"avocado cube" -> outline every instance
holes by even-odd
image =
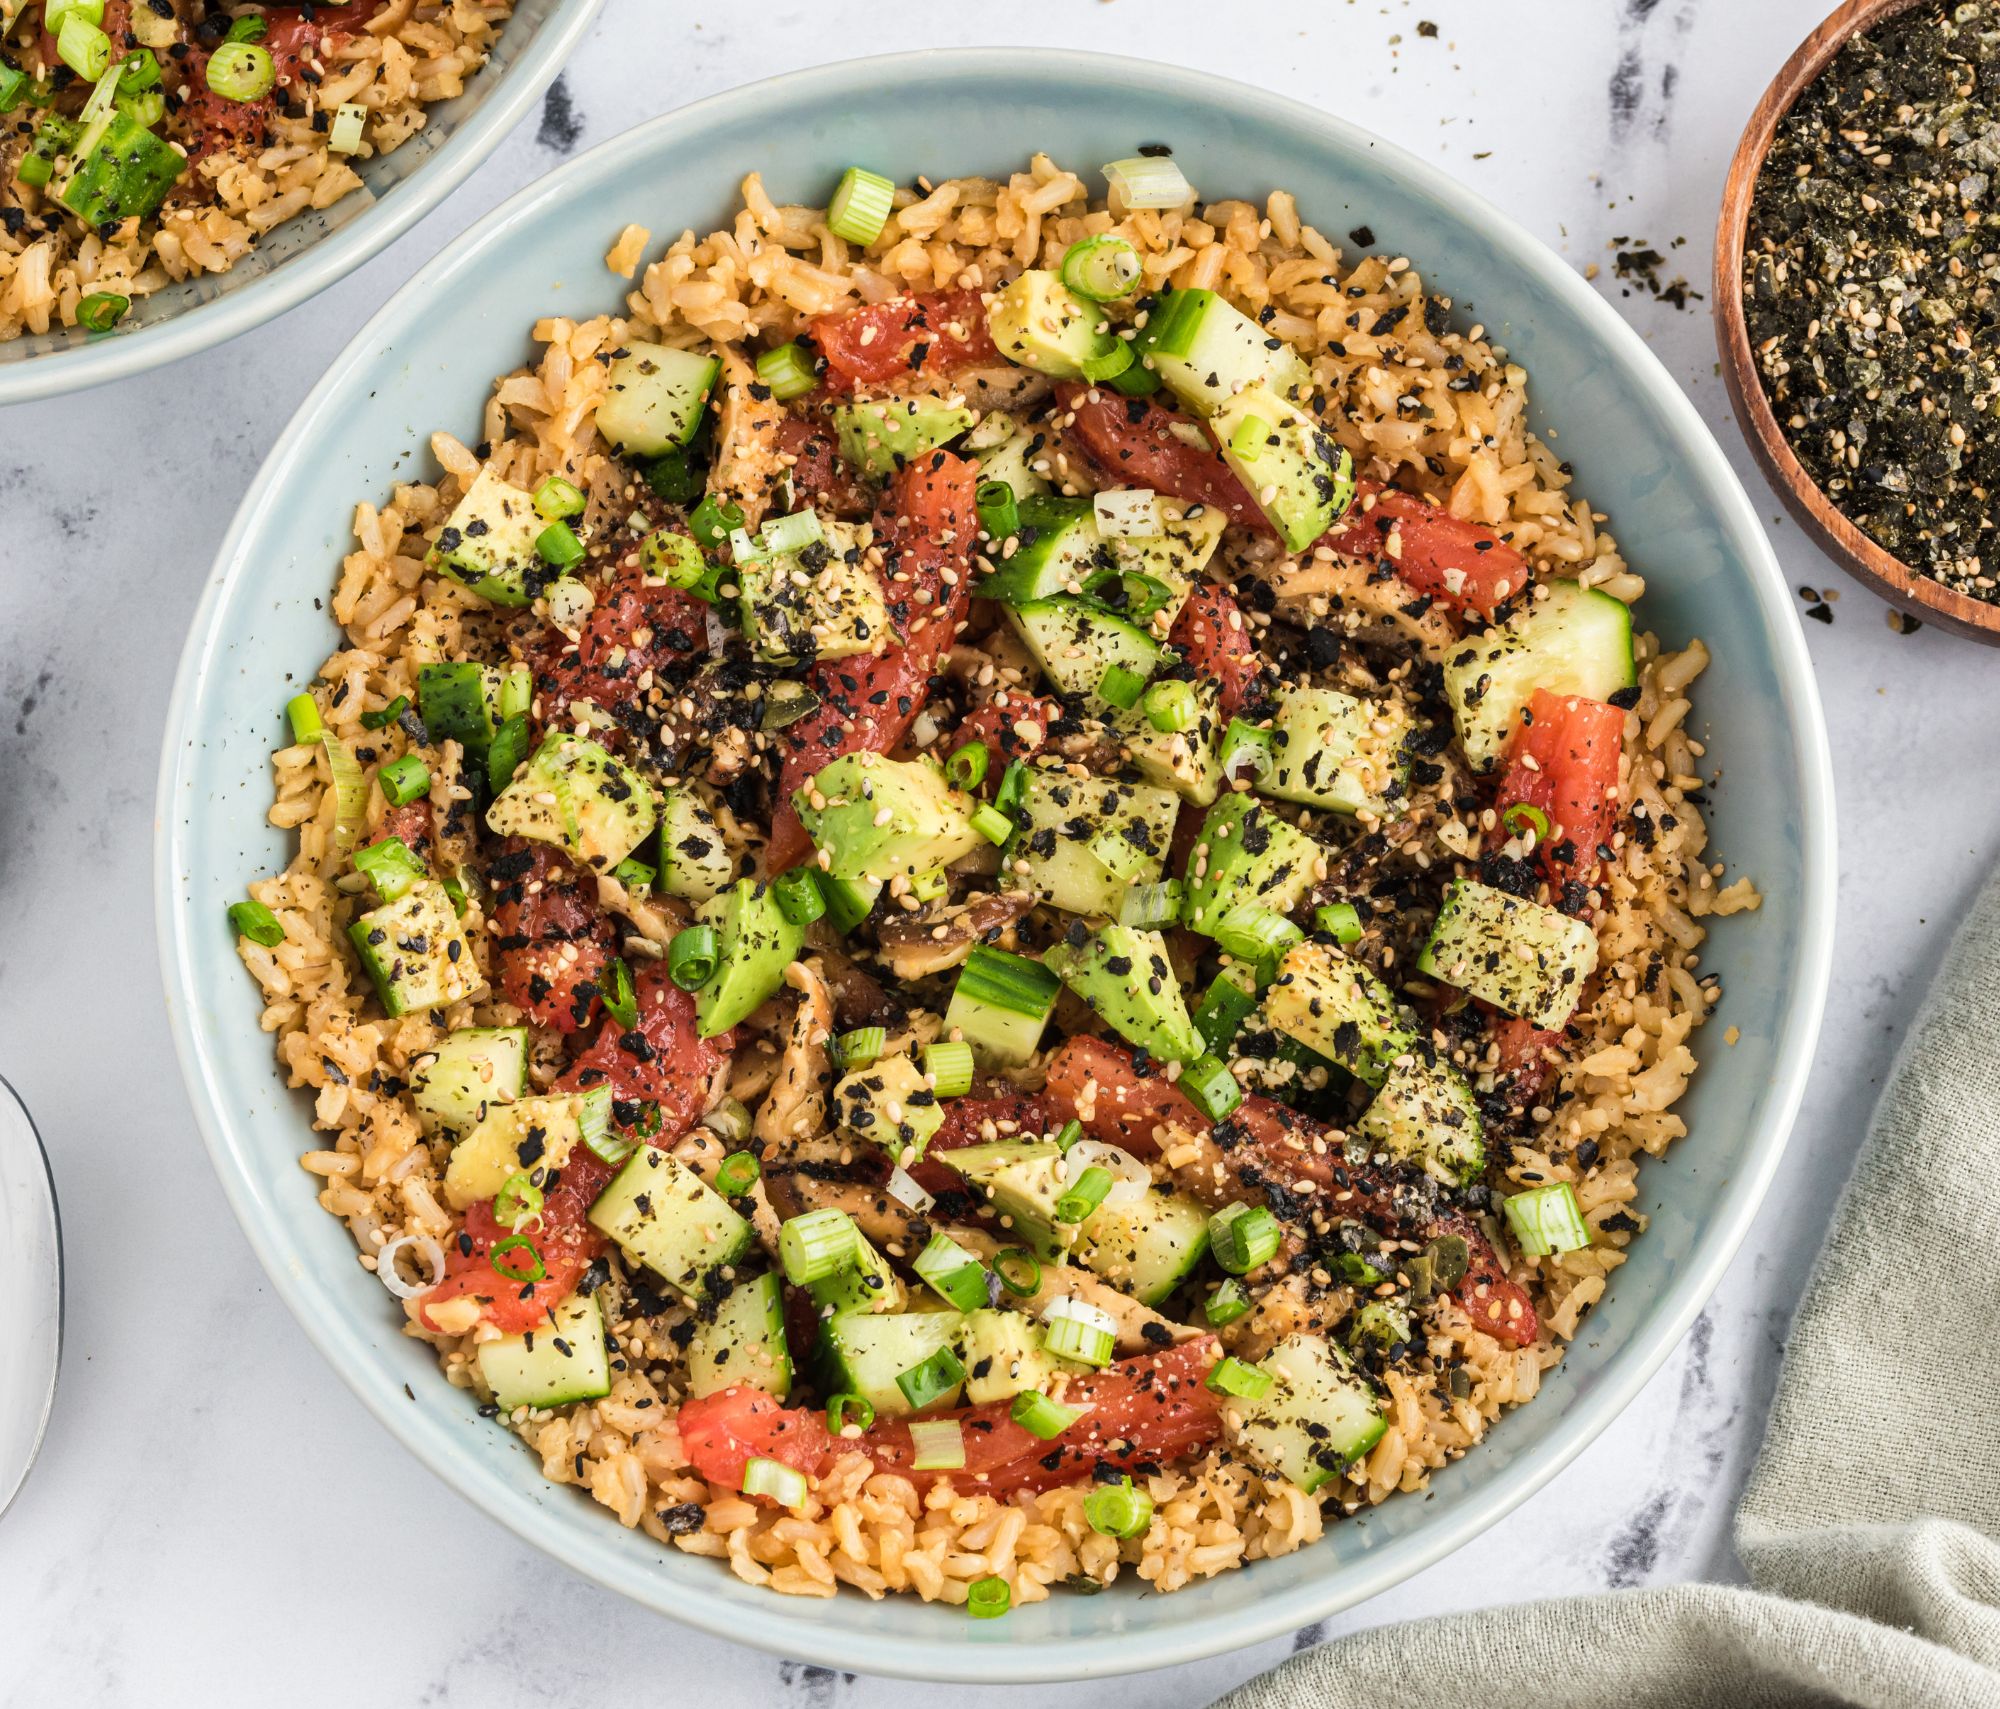
[[[798,550],[737,563],[743,628],[761,659],[778,665],[798,665],[864,654],[880,654],[896,641],[879,578],[864,558],[869,528],[837,522],[822,522],[823,538]]]
[[[866,751],[840,757],[821,770],[793,799],[803,825],[816,847],[827,857],[821,868],[836,879],[886,881],[895,875],[914,876],[939,869],[988,844],[970,822],[977,803],[950,785],[935,766],[923,761],[896,762]]]
[[[1384,1085],[1394,1061],[1415,1048],[1417,1032],[1388,989],[1368,969],[1330,944],[1308,941],[1293,945],[1280,962],[1275,979],[1264,995],[1264,1013],[1272,1028],[1335,1063],[1372,1088]]]
[[[693,1299],[702,1299],[719,1290],[719,1270],[737,1263],[753,1241],[752,1225],[693,1171],[657,1147],[640,1144],[591,1206],[587,1220],[621,1247],[629,1257]]]
[[[1413,1055],[1402,1057],[1391,1067],[1379,1090],[1355,1125],[1354,1132],[1369,1148],[1416,1164],[1447,1185],[1464,1186],[1476,1179],[1486,1164],[1482,1121],[1476,1101],[1462,1074],[1449,1062]]]
[[[989,1199],[1006,1232],[1045,1260],[1055,1260],[1073,1243],[1077,1226],[1060,1222],[1054,1210],[1065,1189],[1060,1172],[1063,1152],[1053,1141],[1004,1140],[942,1152],[939,1158]]]
[[[942,1124],[945,1114],[921,1067],[907,1054],[882,1059],[841,1079],[833,1091],[833,1112],[836,1125],[860,1141],[882,1147],[896,1163],[906,1166],[921,1157],[928,1142]]]
[[[608,1118],[609,1088],[596,1088],[592,1092],[533,1097],[493,1106],[453,1147],[444,1178],[447,1201],[457,1210],[496,1196],[509,1178],[525,1170],[560,1171],[582,1136],[587,1099],[594,1099],[599,1108],[592,1114],[599,1124]]]
[[[463,934],[450,897],[438,882],[418,884],[398,898],[359,916],[349,927],[350,938],[372,980],[385,1011],[394,1018],[438,1008],[466,999],[486,984]]]
[[[557,731],[552,733],[487,810],[487,826],[497,835],[511,835],[551,843],[596,872],[610,872],[652,834],[657,816],[651,791],[634,770],[594,741]]]
[[[885,480],[921,454],[940,447],[970,430],[976,419],[971,410],[929,398],[913,397],[849,403],[836,406],[832,413],[842,455],[866,476]]]
[[[1133,884],[1156,881],[1163,869],[1179,808],[1179,798],[1169,790],[1115,779],[1070,777],[1067,773],[1029,772],[1020,803],[1021,828],[1006,846],[1005,867],[1009,886],[1033,891],[1053,905],[1083,916],[1116,917],[1124,892]]]
[[[769,885],[746,877],[698,909],[697,920],[716,929],[719,959],[716,972],[695,994],[697,1032],[704,1038],[717,1036],[745,1019],[780,989],[787,969],[804,945],[804,928],[786,917]]]
[[[1204,1044],[1187,1013],[1181,987],[1172,970],[1162,934],[1113,924],[1102,927],[1078,945],[1060,941],[1045,953],[1043,962],[1103,1020],[1128,1041],[1162,1061],[1187,1061],[1203,1053]]]
[[[967,1314],[959,1326],[959,1357],[966,1370],[965,1399],[969,1405],[983,1405],[1006,1400],[1023,1392],[1047,1390],[1059,1375],[1082,1368],[1073,1362],[1061,1359],[1045,1350],[1039,1325],[1024,1312],[982,1307]]]
[[[1211,678],[1186,683],[1195,698],[1196,717],[1182,730],[1164,731],[1155,727],[1142,706],[1112,713],[1107,722],[1124,747],[1130,762],[1148,783],[1173,791],[1182,799],[1202,808],[1214,803],[1223,783],[1218,748],[1225,721],[1219,715],[1219,685]]]
[[[1258,503],[1290,552],[1306,551],[1346,511],[1354,492],[1351,459],[1312,416],[1263,385],[1239,392],[1219,408],[1213,421],[1225,461]]]
[[[1254,907],[1283,914],[1291,912],[1325,873],[1326,853],[1319,843],[1251,794],[1233,791],[1217,800],[1206,815],[1190,860],[1184,923],[1211,937],[1238,908]]]
[[[1071,293],[1052,272],[1029,269],[1000,290],[988,308],[988,329],[998,351],[1010,361],[1058,379],[1082,378],[1084,361],[1099,360],[1109,355],[1116,340],[1108,330],[1106,310]]]
[[[528,606],[561,574],[542,559],[535,543],[548,524],[535,509],[531,494],[483,468],[445,522],[430,551],[427,564],[496,606],[515,608]]]

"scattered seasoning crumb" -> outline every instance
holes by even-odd
[[[1626,285],[1621,294],[1629,297],[1636,287],[1676,309],[1685,310],[1691,301],[1701,301],[1702,293],[1691,288],[1686,278],[1678,275],[1663,283],[1660,273],[1669,258],[1645,240],[1616,235],[1606,244],[1613,252],[1614,275]],[[1685,244],[1685,237],[1674,239],[1669,248],[1678,248]]]
[[[1887,613],[1887,622],[1892,631],[1904,635],[1915,633],[1923,627],[1922,621],[1898,610],[1892,609]]]
[[[1416,32],[1419,37],[1430,38],[1436,38],[1439,34],[1439,28],[1436,23],[1428,20],[1420,20],[1416,25]]]

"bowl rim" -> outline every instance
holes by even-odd
[[[1616,1417],[1683,1338],[1741,1243],[1775,1173],[1803,1097],[1829,980],[1834,920],[1835,829],[1831,759],[1815,679],[1784,579],[1747,496],[1698,413],[1636,331],[1535,237],[1434,166],[1344,120],[1231,78],[1115,55],[1041,48],[950,48],[913,51],[817,66],[708,96],[601,143],[495,208],[414,273],[333,362],[276,441],[237,511],[190,629],[167,712],[156,803],[154,866],[157,940],[171,1033],[199,1128],[232,1210],[277,1291],[313,1343],[378,1420],[436,1474],[481,1511],[589,1579],[708,1634],[821,1665],[892,1677],[1007,1684],[1094,1678],[1188,1663],[1279,1637],[1384,1591],[1456,1550],[1543,1487]],[[1110,1629],[1067,1640],[945,1646],[872,1633],[867,1622],[816,1617],[775,1595],[753,1607],[665,1578],[633,1581],[597,1543],[550,1534],[536,1502],[472,1465],[458,1445],[458,1426],[408,1405],[399,1380],[375,1379],[353,1326],[313,1305],[312,1286],[260,1210],[259,1189],[239,1161],[234,1105],[198,1021],[199,993],[185,988],[193,926],[179,882],[184,772],[193,764],[187,725],[198,686],[220,644],[215,621],[225,596],[248,571],[242,550],[345,384],[348,369],[377,350],[393,316],[526,228],[575,181],[664,142],[695,142],[715,118],[823,97],[879,98],[881,89],[906,77],[1041,76],[1051,71],[1139,85],[1192,111],[1243,102],[1282,119],[1305,143],[1374,154],[1467,219],[1625,358],[1750,544],[1743,570],[1771,631],[1778,684],[1796,710],[1791,736],[1802,792],[1799,943],[1766,1122],[1746,1139],[1718,1214],[1702,1229],[1663,1311],[1629,1339],[1538,1449],[1442,1511],[1433,1524],[1346,1564],[1344,1571],[1265,1598],[1253,1613],[1164,1623],[1142,1637]]]
[[[356,271],[430,213],[495,150],[564,67],[606,0],[552,0],[552,7],[500,78],[499,87],[408,177],[360,213],[250,282],[132,334],[92,340],[40,356],[0,364],[0,408],[68,395],[165,366],[238,337],[287,312]]]
[[[1741,280],[1752,202],[1777,127],[1850,40],[1926,3],[1922,0],[1847,0],[1808,34],[1768,84],[1743,131],[1730,162],[1717,220],[1712,287],[1721,371],[1739,423],[1762,472],[1795,519],[1838,566],[1896,608],[1957,636],[2000,647],[2000,604],[1977,600],[1917,571],[1868,536],[1830,500],[1798,458],[1780,426],[1758,370],[1744,309]]]

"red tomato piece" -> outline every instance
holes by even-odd
[[[1498,1011],[1488,1010],[1488,1031],[1499,1052],[1496,1072],[1509,1089],[1517,1105],[1536,1101],[1553,1071],[1545,1053],[1552,1048],[1560,1048],[1564,1037],[1561,1032],[1541,1030],[1525,1019],[1503,1015]]]
[[[706,1105],[708,1086],[716,1070],[731,1058],[734,1032],[703,1040],[697,1032],[693,997],[671,982],[664,961],[641,961],[632,974],[639,1024],[629,1031],[607,1016],[593,1041],[555,1081],[558,1091],[577,1091],[608,1083],[613,1091],[615,1124],[661,1148],[669,1147],[689,1130]],[[660,1125],[651,1131],[649,1105],[658,1110]]]
[[[885,547],[884,591],[903,644],[882,654],[823,662],[815,667],[812,681],[823,702],[816,712],[788,728],[789,753],[781,770],[765,866],[774,874],[798,863],[810,846],[792,803],[793,792],[832,760],[852,752],[888,753],[902,740],[928,697],[931,677],[944,658],[969,608],[971,592],[970,552],[977,536],[977,465],[940,451],[903,468],[891,484],[877,513],[876,534]]]
[[[1174,1126],[1199,1135],[1211,1126],[1188,1099],[1160,1074],[1137,1075],[1129,1050],[1101,1039],[1080,1035],[1069,1038],[1049,1062],[1045,1093],[1062,1115],[1080,1120],[1090,1137],[1121,1147],[1144,1159],[1159,1154],[1156,1129]]]
[[[746,1464],[752,1457],[775,1460],[813,1477],[827,1462],[832,1441],[822,1411],[806,1408],[789,1408],[761,1390],[741,1385],[683,1403],[675,1422],[687,1460],[707,1481],[740,1490]]]
[[[810,334],[828,363],[827,383],[830,390],[846,390],[858,383],[875,385],[905,374],[930,374],[970,365],[997,363],[1001,359],[989,333],[982,294],[974,289],[938,293],[912,294],[813,320]]]
[[[1256,646],[1233,596],[1227,590],[1210,583],[1197,581],[1170,632],[1170,642],[1181,651],[1200,676],[1218,682],[1221,714],[1226,719],[1234,716],[1250,698],[1263,668]]]
[[[1376,561],[1387,557],[1398,578],[1420,594],[1428,594],[1447,606],[1490,620],[1504,601],[1523,592],[1531,579],[1530,569],[1520,554],[1487,527],[1452,516],[1442,508],[1415,495],[1366,481],[1358,482],[1355,502],[1342,523],[1321,542],[1344,554]],[[1391,555],[1387,542],[1392,533],[1396,538],[1396,551]]]
[[[434,843],[434,823],[432,809],[428,800],[419,800],[386,810],[379,827],[365,846],[372,846],[393,838],[398,839],[419,859],[428,864]]]
[[[271,52],[280,78],[297,78],[308,58],[322,55],[332,44],[358,34],[383,7],[388,0],[360,0],[353,4],[273,8],[269,15],[267,32],[262,44]]]
[[[1193,443],[1189,428],[1206,440],[1208,431],[1199,421],[1151,398],[1127,398],[1111,389],[1070,382],[1057,386],[1059,401],[1074,417],[1073,431],[1092,461],[1121,485],[1142,486],[1184,501],[1220,507],[1232,521],[1268,534],[1273,529],[1261,510],[1212,445]]]
[[[603,1241],[585,1215],[611,1176],[613,1170],[580,1147],[571,1154],[546,1194],[539,1223],[524,1225],[521,1232],[535,1251],[516,1246],[501,1254],[500,1262],[510,1270],[530,1273],[538,1255],[545,1274],[530,1284],[499,1273],[491,1262],[492,1247],[514,1233],[495,1219],[490,1201],[469,1207],[460,1233],[446,1245],[446,1280],[424,1297],[422,1315],[427,1327],[436,1328],[427,1309],[468,1294],[482,1301],[482,1317],[507,1333],[519,1333],[541,1324],[553,1307],[572,1292],[587,1266],[602,1252]]]
[[[1043,747],[1049,725],[1065,715],[1060,703],[1016,690],[1002,689],[989,701],[968,714],[948,744],[941,745],[938,751],[947,755],[972,742],[984,742],[990,759],[982,790],[990,798],[1008,762],[1029,757]]]
[[[125,37],[129,31],[132,0],[107,0],[100,26],[112,43],[115,56],[122,58],[127,48]],[[38,34],[38,49],[43,67],[50,70],[62,63],[56,37],[43,26]],[[43,10],[45,19],[47,9],[45,4]]]
[[[1626,713],[1604,702],[1536,689],[1513,738],[1507,766],[1494,792],[1494,804],[1503,814],[1514,804],[1527,804],[1547,815],[1552,833],[1538,849],[1551,885],[1559,891],[1566,881],[1593,882],[1600,866],[1599,847],[1609,840],[1618,812],[1619,767]]]
[[[564,724],[571,701],[588,700],[616,718],[636,717],[649,691],[644,686],[707,654],[707,607],[692,595],[669,585],[649,585],[642,569],[634,565],[615,573],[582,626],[576,645],[554,632],[530,657],[545,726]]]
[[[835,515],[852,520],[868,516],[874,504],[874,494],[838,453],[835,437],[821,423],[790,415],[778,427],[777,440],[781,453],[795,459],[791,466],[793,488],[799,499],[832,511]]]
[[[597,905],[593,882],[547,845],[510,837],[486,868],[495,895],[492,917],[499,986],[506,999],[526,1011],[536,1025],[571,1034],[589,1026],[599,1011],[601,978],[616,950],[617,933],[613,920]]]

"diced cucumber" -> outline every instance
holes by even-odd
[[[608,370],[606,395],[596,410],[596,429],[617,452],[628,457],[657,457],[690,441],[698,427],[720,367],[720,358],[630,339]]]
[[[1020,1067],[1032,1059],[1059,994],[1060,982],[1040,962],[982,944],[973,946],[961,970],[945,1016],[945,1036],[957,1036],[973,1046],[976,1063],[985,1068]]]
[[[618,1244],[627,1255],[691,1298],[701,1299],[711,1292],[714,1271],[738,1262],[753,1240],[751,1224],[696,1174],[665,1152],[642,1143],[595,1201],[587,1214],[592,1224]]]
[[[786,666],[882,652],[896,641],[879,578],[864,556],[870,532],[866,525],[822,520],[822,538],[796,551],[737,562],[742,627],[762,661]]]
[[[1225,462],[1256,501],[1290,552],[1304,552],[1347,510],[1354,493],[1351,458],[1312,415],[1260,385],[1238,393],[1219,408],[1213,423]]]
[[[912,877],[933,872],[989,844],[971,822],[977,803],[965,792],[952,787],[935,764],[923,760],[897,761],[861,751],[834,759],[794,795],[794,804],[807,834],[827,858],[822,870],[837,879],[885,881],[899,874]]]
[[[1394,1064],[1353,1130],[1370,1148],[1419,1165],[1446,1185],[1467,1185],[1479,1177],[1485,1163],[1483,1124],[1475,1098],[1460,1072],[1447,1061],[1409,1054]]]
[[[828,1277],[808,1284],[809,1293],[822,1314],[842,1314],[851,1312],[900,1313],[910,1304],[907,1288],[878,1250],[857,1227],[853,1231],[853,1263]]]
[[[1148,576],[1161,582],[1170,589],[1170,598],[1151,621],[1171,624],[1215,552],[1229,521],[1225,512],[1217,506],[1189,505],[1158,495],[1152,503],[1159,527],[1155,533],[1110,537],[1107,544],[1117,568],[1126,574]]]
[[[999,353],[1010,361],[1058,379],[1082,378],[1085,364],[1109,357],[1116,339],[1107,329],[1107,312],[1071,293],[1054,273],[1029,269],[1000,290],[987,308],[988,330]]]
[[[1112,779],[1078,779],[1063,773],[1029,772],[1019,806],[1023,826],[1007,844],[1004,863],[1009,886],[1033,891],[1054,906],[1085,916],[1115,918],[1124,893],[1131,885],[1158,880],[1168,853],[1179,808],[1179,798],[1169,790]]]
[[[789,1396],[794,1371],[785,1336],[780,1279],[776,1272],[767,1272],[737,1284],[717,1306],[713,1318],[697,1318],[687,1351],[688,1393],[697,1399],[741,1383],[759,1389],[782,1401]]]
[[[436,662],[418,667],[418,712],[432,743],[454,740],[482,761],[502,720],[497,712],[503,677],[496,667],[469,662]]]
[[[843,403],[833,409],[832,416],[842,455],[865,475],[879,480],[888,478],[919,455],[947,444],[972,428],[976,418],[971,410],[924,396]]]
[[[1272,1387],[1259,1399],[1233,1401],[1227,1410],[1242,1420],[1233,1433],[1238,1446],[1252,1460],[1312,1494],[1376,1444],[1387,1429],[1386,1409],[1375,1388],[1353,1370],[1344,1356],[1318,1336],[1295,1334],[1285,1337],[1257,1366],[1274,1379]]]
[[[880,1146],[896,1162],[905,1166],[921,1157],[930,1138],[942,1124],[945,1114],[921,1067],[907,1054],[884,1058],[844,1077],[833,1089],[832,1114],[836,1125],[863,1143]]]
[[[1113,707],[1098,691],[1107,672],[1117,666],[1145,680],[1152,677],[1164,661],[1164,648],[1145,631],[1097,606],[1065,596],[1003,607],[1009,620],[1059,694],[1082,696],[1088,705],[1106,711]]]
[[[1131,763],[1147,782],[1175,791],[1183,800],[1204,807],[1214,803],[1222,782],[1218,746],[1224,725],[1219,712],[1219,685],[1210,678],[1185,683],[1195,700],[1196,716],[1184,729],[1168,731],[1155,727],[1143,705],[1109,714],[1107,722],[1126,749]]]
[[[1251,386],[1268,386],[1280,396],[1297,401],[1311,391],[1311,374],[1304,360],[1287,343],[1205,288],[1173,290],[1150,312],[1138,346],[1169,391],[1187,408],[1201,415],[1213,415],[1237,393]]]
[[[457,1210],[494,1197],[510,1177],[525,1170],[560,1170],[587,1131],[603,1133],[609,1119],[610,1087],[601,1085],[584,1092],[532,1097],[491,1107],[454,1146],[444,1178],[447,1200]]]
[[[412,1098],[418,1108],[438,1124],[454,1130],[471,1127],[481,1120],[490,1106],[512,1103],[526,1090],[527,1028],[460,1028],[442,1039],[428,1058],[420,1058],[412,1077]]]
[[[1598,942],[1591,925],[1545,906],[1467,879],[1452,884],[1418,964],[1420,970],[1549,1031],[1566,1025],[1598,963]]]
[[[1279,689],[1272,730],[1272,761],[1257,784],[1262,794],[1351,816],[1365,811],[1379,818],[1397,817],[1406,802],[1409,760],[1404,748],[1411,726],[1410,714],[1398,703],[1361,700],[1330,688],[1315,688],[1293,684]]]
[[[449,896],[440,882],[418,884],[397,899],[360,915],[348,927],[350,937],[386,1011],[392,1018],[423,1012],[463,1000],[485,984]]]
[[[745,877],[697,909],[697,920],[717,931],[718,969],[696,994],[697,1032],[704,1038],[718,1036],[749,1016],[782,987],[785,971],[804,945],[804,928],[786,916],[769,884]]]
[[[655,888],[664,895],[694,902],[706,902],[728,888],[734,876],[734,864],[717,821],[697,795],[684,785],[663,788],[658,799],[659,869]]]
[[[904,1417],[914,1411],[895,1380],[943,1348],[956,1345],[961,1319],[955,1311],[887,1313],[843,1313],[828,1319],[822,1328],[821,1355],[824,1365],[821,1384],[826,1391],[856,1393],[872,1405],[878,1417]],[[955,1387],[932,1403],[933,1409],[955,1404],[959,1390]]]
[[[1063,1152],[1051,1141],[1011,1139],[941,1152],[938,1160],[947,1164],[990,1201],[1005,1231],[1045,1260],[1056,1258],[1073,1243],[1077,1226],[1059,1221],[1054,1210],[1065,1189],[1058,1170]]]
[[[526,607],[561,573],[542,559],[535,543],[548,524],[534,507],[531,494],[483,468],[446,521],[430,551],[428,564],[492,604],[509,607]]]
[[[1189,1275],[1208,1250],[1208,1208],[1197,1201],[1171,1189],[1155,1185],[1143,1198],[1128,1204],[1103,1204],[1082,1224],[1073,1256],[1103,1279],[1149,1306],[1166,1298]]]
[[[1281,960],[1275,980],[1264,995],[1264,1012],[1272,1028],[1341,1066],[1370,1087],[1380,1087],[1389,1076],[1391,1062],[1410,1051],[1417,1039],[1414,1024],[1401,1010],[1392,993],[1369,970],[1327,943],[1305,942],[1294,945]]]
[[[1444,680],[1466,756],[1476,770],[1490,770],[1506,754],[1523,709],[1536,689],[1606,701],[1637,683],[1630,608],[1611,595],[1564,580],[1542,582],[1533,601],[1507,625],[1465,640],[1445,659]]]
[[[1050,483],[1032,467],[1035,461],[1043,456],[1051,442],[1049,433],[1002,411],[989,411],[967,437],[965,448],[975,454],[983,481],[1001,481],[1007,484],[1020,502],[1048,492]]]
[[[602,1314],[595,1294],[572,1294],[552,1308],[549,1322],[535,1330],[481,1342],[475,1356],[482,1376],[503,1412],[519,1407],[552,1408],[603,1397],[610,1392],[609,1356]]]
[[[980,596],[1015,605],[1077,592],[1092,575],[1113,567],[1113,560],[1095,524],[1093,505],[1088,498],[1037,496],[1022,499],[1018,507],[1021,527],[1013,553],[996,561],[999,567],[976,585]]]
[[[1045,951],[1044,964],[1089,1005],[1092,1011],[1122,1037],[1162,1061],[1187,1061],[1203,1053],[1204,1046],[1187,1013],[1183,993],[1170,965],[1163,936],[1156,931],[1142,931],[1113,923],[1101,927],[1078,946],[1061,940]]]
[[[1237,909],[1252,907],[1284,914],[1295,909],[1325,872],[1326,852],[1314,838],[1282,818],[1273,808],[1244,792],[1222,794],[1205,816],[1190,863],[1184,922],[1192,929],[1212,936]]]
[[[512,835],[545,842],[564,849],[572,859],[599,872],[609,872],[643,843],[657,824],[652,792],[634,770],[594,741],[557,731],[550,733],[533,756],[488,808],[486,824],[498,836]]]
[[[983,1405],[1010,1399],[1018,1393],[1047,1390],[1062,1372],[1081,1368],[1046,1351],[1039,1327],[1032,1318],[1018,1311],[982,1307],[969,1313],[960,1321],[958,1345],[960,1358],[966,1369],[965,1399],[969,1405]]]

